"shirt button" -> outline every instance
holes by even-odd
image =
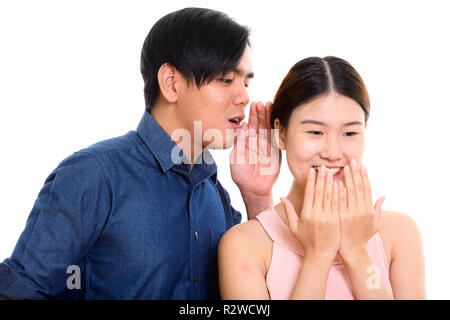
[[[194,283],[197,284],[198,284],[199,280],[198,276],[196,274],[194,278]]]
[[[194,237],[197,241],[198,239],[198,232],[194,232]]]

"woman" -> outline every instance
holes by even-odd
[[[231,228],[222,238],[219,247],[219,279],[222,299],[425,299],[425,277],[423,253],[420,233],[414,221],[404,214],[382,210],[383,197],[373,204],[367,169],[361,164],[365,143],[365,131],[370,109],[368,93],[361,77],[349,63],[336,57],[317,58],[313,57],[302,60],[293,66],[283,81],[275,97],[270,121],[272,128],[279,130],[279,148],[286,151],[287,162],[293,177],[292,187],[286,198],[282,198],[280,203],[260,213],[257,218]]]

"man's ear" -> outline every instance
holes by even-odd
[[[178,98],[178,94],[177,85],[175,79],[175,74],[176,70],[173,66],[168,63],[164,63],[158,70],[158,81],[161,95],[170,103],[176,102]]]
[[[281,125],[280,121],[277,117],[274,121],[274,129],[278,129],[279,131],[279,149],[281,150],[285,150],[285,148],[286,142],[285,144],[286,138],[286,129],[282,126]]]

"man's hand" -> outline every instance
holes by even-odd
[[[272,103],[268,101],[265,106],[262,102],[253,102],[250,106],[250,112],[248,125],[244,121],[235,142],[233,149],[230,155],[230,167],[232,179],[240,189],[242,195],[247,209],[248,219],[252,219],[260,212],[273,205],[271,190],[279,174],[281,161],[281,152],[278,146],[278,136],[275,131],[271,131],[270,118]]]

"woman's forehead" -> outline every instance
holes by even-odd
[[[354,121],[364,119],[364,111],[358,103],[352,99],[340,94],[327,94],[327,95],[318,97],[311,101],[300,106],[294,110],[293,117],[303,120],[310,119],[325,122],[329,122],[350,121],[348,120]]]

